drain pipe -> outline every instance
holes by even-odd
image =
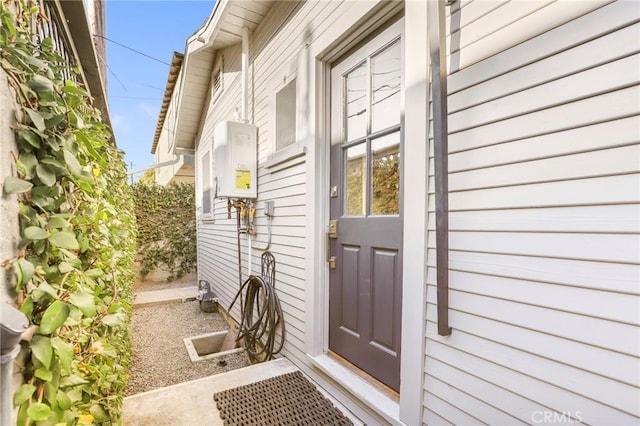
[[[241,86],[241,121],[248,124],[248,79],[249,45],[249,31],[248,27],[242,27],[242,47],[241,70],[242,77]]]
[[[241,121],[245,123],[249,123],[248,116],[248,76],[249,54],[249,28],[245,26],[242,29],[242,46],[241,69]],[[251,234],[247,231],[246,235],[247,239],[247,258],[248,276],[252,276],[252,241]],[[247,204],[248,216],[251,212],[252,204],[248,200]]]
[[[189,155],[179,154],[172,160],[167,161],[144,167],[127,172],[127,175],[131,176],[140,173],[150,170],[168,166],[177,164],[181,159],[189,157],[193,157],[193,155]]]
[[[0,397],[1,425],[10,425],[13,411],[12,398],[13,400],[13,367],[14,361],[20,351],[20,345],[21,335],[28,329],[29,323],[28,319],[23,313],[11,306],[5,303],[3,308],[0,311],[0,326],[1,330],[0,341]]]

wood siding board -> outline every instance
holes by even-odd
[[[539,402],[545,407],[558,413],[569,412],[575,415],[576,411],[580,411],[584,422],[591,424],[633,424],[639,421],[637,417],[555,387],[541,381],[537,379],[498,365],[489,360],[478,357],[449,345],[445,342],[432,340],[431,348],[433,352],[433,357],[440,360],[446,359],[451,365],[468,368],[476,372],[478,377],[491,381],[512,392],[519,394],[528,399]]]
[[[260,185],[260,190],[272,190],[277,189],[283,186],[299,186],[303,188],[306,183],[306,173],[300,173],[298,166],[294,166],[295,169],[289,168],[286,174],[281,173],[273,174],[268,173],[261,176]]]
[[[285,64],[295,59],[297,55],[304,47],[303,41],[310,43],[319,38],[323,32],[329,29],[336,16],[345,12],[345,2],[309,2],[287,23],[261,54],[265,56],[256,64],[256,73],[265,77],[274,75]],[[305,32],[311,32],[311,40],[304,40]]]
[[[489,253],[496,253],[529,256],[584,260],[598,261],[614,263],[625,263],[638,265],[640,258],[640,236],[636,234],[580,234],[558,233],[532,233],[452,231],[449,235],[449,249]],[[429,248],[434,248],[435,242],[430,242]]]
[[[478,419],[462,409],[460,405],[454,405],[435,394],[427,391],[425,397],[431,410],[438,414],[446,417],[448,421],[455,425],[463,425],[478,424],[483,423]]]
[[[640,289],[637,285],[640,269],[640,109],[639,73],[640,8],[629,3],[604,1],[587,3],[557,2],[544,5],[505,4],[475,18],[453,11],[448,21],[454,30],[449,83],[451,112],[449,117],[450,187],[450,302],[452,337],[445,339],[437,336],[434,238],[429,234],[424,415],[433,411],[434,393],[452,405],[465,409],[440,382],[430,388],[430,376],[502,409],[528,424],[535,410],[569,413],[588,424],[639,422],[640,342]],[[433,175],[429,176],[428,230],[435,232]],[[430,133],[429,152],[433,157],[433,138]],[[528,6],[533,13],[517,15]],[[443,415],[456,409],[441,409]]]
[[[518,393],[510,390],[498,385],[495,381],[485,377],[469,373],[469,371],[462,366],[451,364],[445,359],[441,360],[434,357],[429,357],[425,370],[427,375],[435,377],[457,388],[463,388],[472,396],[490,406],[500,407],[506,414],[523,423],[531,424],[531,412],[549,410],[549,408],[527,399]],[[434,341],[428,338],[428,345]]]
[[[239,5],[243,7],[245,6],[252,11],[254,11],[259,14],[266,17],[272,8],[272,4],[276,4],[280,2],[275,2],[269,1],[269,2],[261,0],[260,1],[252,0],[243,0]]]
[[[640,204],[627,204],[625,205],[610,205],[579,207],[569,207],[505,210],[450,212],[450,229],[454,231],[541,232],[602,233],[640,233]],[[430,230],[435,230],[435,222],[431,217],[428,226]]]
[[[640,420],[640,407],[637,403],[638,388],[607,380],[594,374],[538,358],[533,355],[508,347],[459,331],[451,339],[441,343],[453,348],[474,358],[491,364],[491,369],[499,370],[502,368],[517,371],[519,375],[523,375],[522,381],[532,383],[531,388],[548,389],[545,395],[536,396],[536,400],[541,397],[551,408],[559,412],[576,411],[578,407],[592,418],[600,417],[599,425],[606,418],[630,419]],[[549,394],[555,394],[556,398],[551,398]],[[431,329],[436,324],[430,323]]]
[[[598,290],[603,290],[632,295],[640,295],[640,289],[637,284],[638,280],[638,265],[600,262],[532,257],[463,251],[451,251],[450,256],[450,267],[455,270],[520,279]],[[435,268],[435,250],[430,250],[428,254],[427,265]]]
[[[500,0],[496,1],[475,1],[467,4],[462,8],[454,8],[452,4],[446,14],[447,20],[447,27],[451,30],[447,33],[449,38],[456,37],[460,39],[460,32],[470,25],[499,8],[505,6],[509,0]],[[459,2],[453,3],[458,4]]]
[[[245,8],[243,4],[232,3],[229,10],[229,14],[242,19],[247,20],[255,24],[260,23],[264,19],[265,15],[259,12]]]
[[[433,411],[425,408],[423,418],[423,423],[427,425],[449,426],[453,426],[453,424]]]
[[[442,400],[448,401],[453,405],[459,407],[467,407],[468,412],[473,413],[478,422],[486,424],[500,424],[507,425],[523,424],[514,417],[498,408],[478,399],[463,389],[459,389],[449,383],[442,380],[434,376],[427,374],[425,379],[429,384],[429,393],[436,396]]]
[[[638,84],[638,69],[640,69],[640,55],[636,54],[543,84],[490,101],[485,101],[475,106],[449,115],[449,127],[451,132],[456,132],[530,113],[606,93]]]
[[[466,47],[492,35],[513,24],[517,24],[524,18],[537,12],[553,3],[553,0],[545,0],[534,2],[511,1],[503,3],[488,13],[464,26],[464,31],[460,30],[461,19],[458,23],[454,18],[448,21],[448,25],[455,24],[447,32],[447,52],[452,55],[456,52]]]
[[[580,127],[592,124],[610,121],[622,118],[640,115],[640,104],[636,101],[640,96],[639,85],[627,88],[535,112],[484,125],[458,132],[451,133],[449,139],[450,143],[449,148],[450,153],[517,140]]]
[[[486,146],[450,154],[449,158],[450,172],[456,172],[509,164],[521,163],[526,161],[539,160],[553,157],[637,144],[640,140],[640,119],[636,116],[620,119],[567,130],[490,146]]]
[[[246,26],[250,31],[254,31],[258,25],[261,19],[261,17],[256,18],[255,14],[250,16],[248,13],[244,13],[243,11],[248,12],[246,9],[242,9],[239,14],[237,9],[233,9],[229,10],[225,16],[225,24],[229,23],[236,28],[242,28]],[[222,28],[225,29],[228,28],[223,24]]]
[[[570,206],[585,206],[607,204],[634,204],[638,202],[638,191],[640,187],[640,174],[628,174],[626,175],[579,179],[561,182],[538,183],[521,185],[517,186],[455,192],[450,193],[449,199],[450,211],[461,211],[516,208],[557,207]],[[433,195],[429,195],[431,206]]]
[[[261,50],[254,63],[256,76],[260,76],[263,78],[257,81],[257,89],[260,84],[268,85],[268,80],[284,65],[288,65],[304,47],[302,40],[306,28],[312,25],[312,13],[316,14],[317,19],[324,19],[323,12],[331,7],[327,2],[311,2],[298,10],[288,10],[288,15],[280,20],[280,26],[277,32],[266,46]],[[341,3],[335,3],[332,7],[339,7]]]
[[[279,29],[281,24],[298,6],[293,2],[286,2],[276,1],[271,9],[269,10],[262,23],[256,30],[252,38],[252,52],[250,52],[250,63],[252,60],[252,55],[256,55],[262,52],[267,46]]]
[[[445,15],[448,20],[451,16],[451,15],[459,12],[464,8],[469,6],[472,5],[478,1],[470,0],[459,0],[454,2],[445,9],[446,12]]]
[[[539,35],[510,49],[505,53],[500,53],[488,58],[469,67],[463,72],[455,73],[449,76],[448,86],[450,94],[484,81],[517,69],[532,62],[548,57],[590,40],[607,34],[636,22],[640,19],[640,13],[634,2],[618,1],[597,9],[576,19],[571,20],[564,24]]]
[[[462,191],[466,190],[558,181],[565,181],[584,178],[611,176],[638,172],[640,168],[638,160],[640,156],[640,144],[544,159],[460,172],[449,173],[449,191]]]
[[[451,288],[458,291],[506,300],[595,318],[625,323],[629,325],[638,325],[640,300],[640,296],[616,293],[603,290],[584,289],[559,285],[468,272],[451,269],[450,274]],[[428,284],[435,285],[435,281],[427,279]],[[428,275],[433,278],[433,273]]]
[[[452,320],[456,325],[456,329],[480,337],[563,364],[577,368],[636,388],[640,387],[640,365],[636,356],[622,354],[574,341],[556,337],[527,328],[519,327],[512,324],[501,322],[486,318],[472,315],[459,311],[452,311],[451,316]],[[437,319],[435,313],[428,312],[427,320],[435,323]],[[601,362],[602,359],[608,359],[612,362]],[[574,356],[579,352],[581,356]]]
[[[630,325],[578,315],[537,306],[463,292],[452,289],[450,293],[450,309],[527,328],[551,335],[575,341],[632,356],[637,356],[638,340],[638,327]],[[429,285],[427,291],[429,304],[435,303],[435,287]],[[453,324],[454,330],[457,325]]]
[[[613,0],[595,1],[585,2],[572,2],[566,1],[554,2],[540,9],[535,14],[533,10],[522,18],[489,34],[484,33],[485,35],[462,49],[451,54],[449,68],[452,73],[481,61],[509,48],[533,38],[564,23],[573,18],[579,17]],[[521,2],[515,1],[510,3],[533,3],[537,4],[542,2]],[[475,25],[479,24],[482,20],[478,20]],[[497,10],[505,10],[506,6]]]
[[[451,113],[526,90],[539,85],[566,78],[576,73],[582,72],[637,53],[638,49],[630,51],[628,46],[633,46],[640,34],[639,24],[634,24],[586,43],[576,46],[571,49],[543,59],[520,68],[449,95],[449,109]]]

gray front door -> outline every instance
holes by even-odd
[[[402,221],[400,212],[402,197],[402,129],[401,122],[402,100],[402,54],[401,23],[396,23],[332,68],[331,77],[331,125],[330,180],[331,189],[330,208],[331,219],[337,220],[337,236],[330,240],[331,255],[336,259],[331,262],[329,300],[329,349],[393,389],[399,390],[402,274]]]

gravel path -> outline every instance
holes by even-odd
[[[132,319],[132,338],[134,355],[132,365],[129,370],[130,378],[125,395],[127,396],[248,366],[249,363],[243,352],[224,357],[227,363],[224,367],[218,366],[218,360],[203,361],[191,363],[182,338],[228,329],[228,326],[221,313],[205,313],[200,310],[198,301],[183,302],[134,308]]]

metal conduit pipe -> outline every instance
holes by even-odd
[[[249,123],[248,116],[248,76],[249,54],[249,27],[242,27],[242,46],[241,69],[241,121],[245,123]],[[252,271],[252,240],[251,236],[247,231],[246,235],[247,239],[247,265],[248,271],[247,275],[251,277]],[[250,210],[246,213],[250,215],[251,204],[249,201],[246,207]]]
[[[429,37],[432,85],[434,136],[434,164],[436,211],[437,306],[438,334],[442,336],[450,335],[448,297],[449,289],[449,261],[448,182],[448,109],[447,86],[446,42],[445,25],[445,4],[443,0],[429,0],[427,4],[428,12]]]

